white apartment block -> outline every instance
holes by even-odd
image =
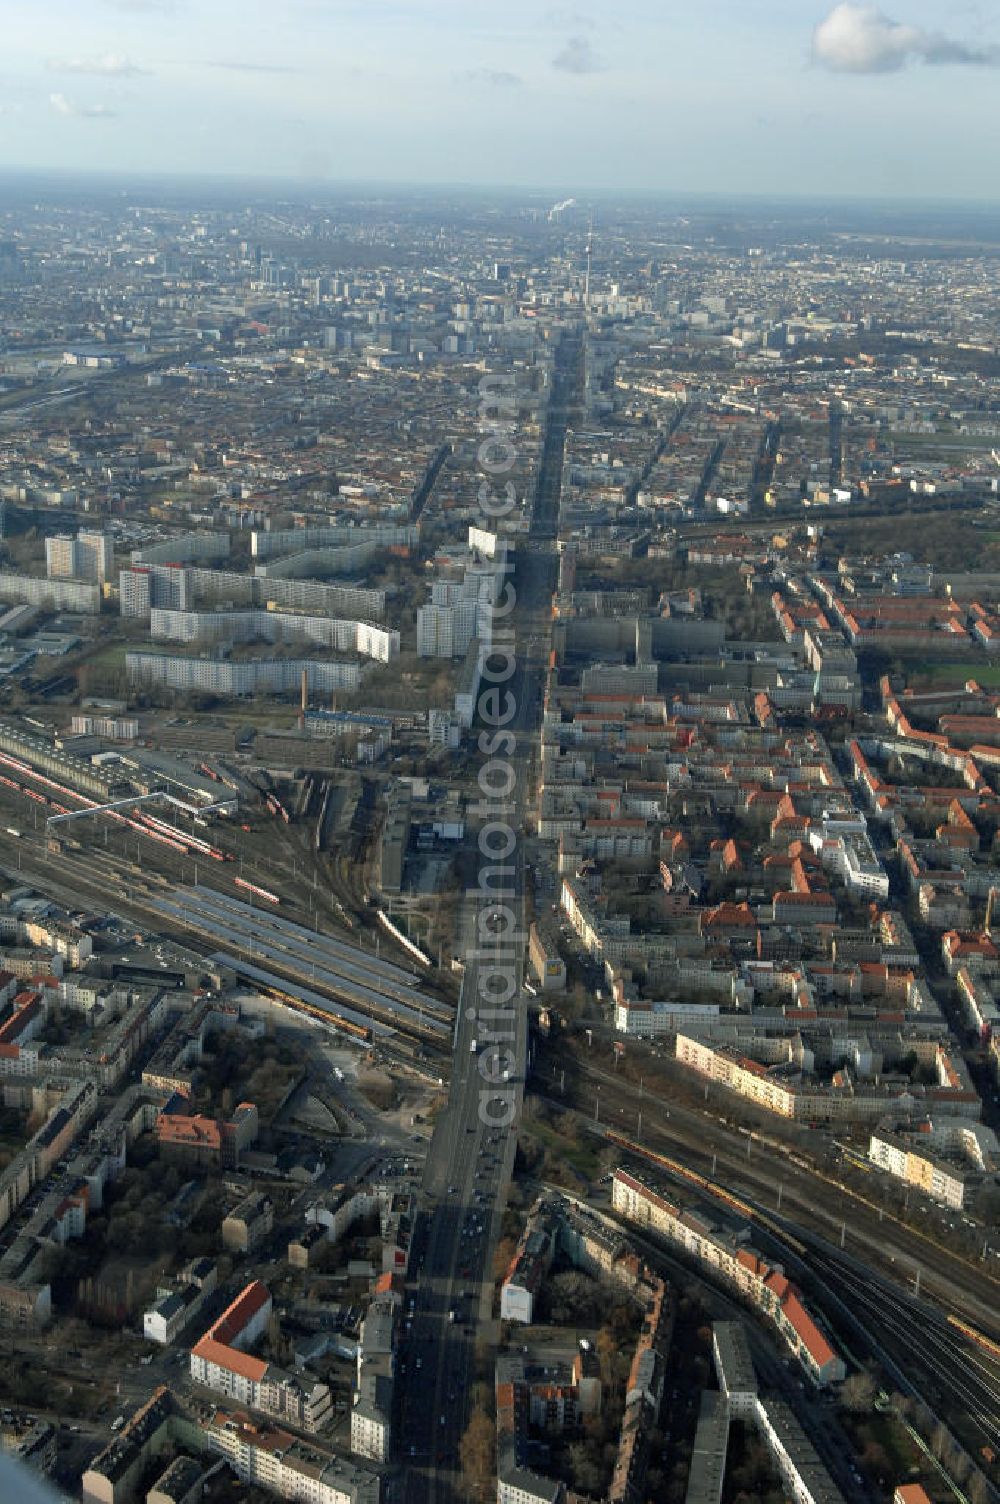
[[[463,663],[458,673],[453,703],[453,714],[460,727],[465,730],[470,729],[474,720],[482,676],[485,650],[479,639],[474,637],[470,645]]]
[[[353,1408],[351,1414],[351,1438],[350,1445],[352,1454],[376,1462],[383,1463],[389,1461],[391,1444],[391,1422],[389,1413],[379,1406],[361,1399]]]
[[[71,721],[71,731],[73,735],[91,735],[114,741],[132,741],[138,737],[139,725],[138,719],[133,717],[104,716],[85,714],[75,714]]]
[[[868,1157],[877,1167],[901,1180],[907,1180],[907,1162],[909,1158],[909,1149],[904,1143],[878,1134],[873,1134],[870,1140]]]
[[[160,565],[135,564],[119,572],[119,607],[121,616],[145,619],[154,607],[168,610],[185,611],[191,607],[194,595],[194,571],[188,568]]]
[[[213,612],[166,609],[153,606],[150,612],[150,633],[153,640],[231,644],[259,640],[281,643],[304,641],[340,652],[354,652],[387,663],[399,653],[400,633],[369,622],[258,609]]]
[[[112,537],[107,533],[80,529],[77,536],[77,571],[78,577],[89,580],[95,580],[102,585],[110,578],[113,570],[114,548]]]
[[[755,1417],[758,1388],[755,1371],[744,1324],[740,1321],[717,1321],[713,1322],[713,1357],[719,1388],[729,1404],[730,1416],[753,1421]]]
[[[863,825],[863,816],[857,822],[849,819],[837,820],[824,820],[822,831],[810,831],[809,838],[812,848],[819,855],[824,867],[838,875],[852,893],[859,897],[876,899],[886,901],[889,895],[889,881],[887,873],[879,858]]]
[[[23,927],[23,937],[32,945],[49,949],[58,955],[75,970],[92,956],[93,944],[91,935],[73,925],[43,920],[28,920]]]
[[[151,611],[152,591],[152,577],[149,567],[122,569],[119,573],[119,606],[121,616],[134,619],[148,619]]]
[[[261,1388],[268,1365],[262,1360],[231,1350],[232,1356],[219,1361],[192,1352],[190,1359],[190,1374],[194,1381],[236,1402],[258,1408]]]
[[[143,1335],[148,1340],[164,1346],[172,1343],[179,1334],[188,1313],[184,1302],[177,1291],[161,1297],[143,1315]]]
[[[0,1053],[0,1077],[35,1077],[39,1071],[42,1048],[31,1043],[21,1042],[15,1045],[8,1045]]]
[[[255,578],[248,582],[252,593],[248,598],[259,604],[273,602],[282,608],[315,613],[325,612],[361,616],[372,619],[380,617],[385,613],[386,590],[328,583],[312,579]],[[229,572],[197,570],[195,584],[201,598],[208,600],[227,600],[232,598],[234,582],[241,587],[247,586],[246,577]]]
[[[589,891],[582,882],[564,877],[560,894],[560,906],[588,954],[595,958],[605,958],[609,951],[608,940],[628,940],[630,932],[630,921],[627,916],[608,917],[596,909]]]
[[[133,564],[163,565],[182,564],[197,561],[212,561],[228,557],[230,550],[230,539],[228,533],[220,531],[202,531],[178,535],[158,543],[149,544],[131,551],[130,559]]]
[[[11,571],[2,571],[0,575],[0,600],[19,602],[54,610],[65,610],[83,614],[99,614],[102,595],[97,584],[74,578],[46,578],[24,575]]]
[[[358,661],[275,660],[259,659],[236,661],[223,659],[193,658],[144,652],[126,653],[126,673],[133,682],[161,684],[181,691],[205,691],[227,696],[244,697],[256,694],[292,692],[299,688],[302,672],[306,672],[308,690],[328,695],[338,689],[355,690],[361,683],[361,667]]]
[[[468,545],[470,550],[478,553],[481,557],[491,559],[496,557],[500,541],[496,533],[470,524],[468,531]]]
[[[882,1128],[871,1135],[868,1153],[870,1162],[888,1174],[944,1205],[957,1210],[963,1209],[971,1178],[994,1173],[1000,1160],[995,1133],[984,1125],[960,1119],[940,1119],[922,1127],[926,1130],[913,1134],[898,1133]],[[942,1156],[949,1153],[967,1159],[967,1165],[951,1162]]]
[[[525,1469],[515,1468],[505,1473],[498,1481],[497,1492],[497,1504],[562,1504],[566,1497],[565,1485],[561,1481],[534,1474]]]
[[[48,578],[75,578],[77,574],[76,565],[76,541],[71,535],[56,535],[45,538],[46,574]]]
[[[782,1400],[757,1398],[756,1419],[759,1431],[772,1456],[793,1504],[843,1504],[843,1498],[791,1408]]]
[[[778,1043],[776,1036],[770,1039],[768,1063],[745,1056],[729,1045],[710,1043],[678,1033],[675,1048],[675,1059],[708,1079],[716,1081],[768,1111],[787,1118],[852,1121],[878,1120],[893,1111],[911,1111],[918,1099],[911,1090],[888,1079],[880,1084],[854,1079],[850,1070],[839,1071],[829,1084],[812,1077],[811,1051],[786,1054],[787,1062],[800,1068],[791,1074],[779,1073],[774,1068],[784,1062],[774,1051]],[[960,1055],[948,1053],[938,1042],[934,1064],[938,1083],[937,1103],[948,1115],[976,1119],[981,1115],[981,1102],[971,1083]],[[870,1067],[870,1057],[857,1056],[854,1068],[862,1078]],[[763,1050],[763,1041],[758,1039],[754,1049]]]
[[[960,967],[956,975],[956,989],[966,1024],[978,1034],[983,1042],[988,1041],[992,1035],[1000,1033],[1000,1009],[988,980],[974,974],[966,967]]]
[[[70,972],[59,979],[59,999],[65,1006],[87,1014],[97,1008],[118,1009],[127,1002],[127,989],[117,989],[105,979],[94,977],[87,973]]]
[[[311,549],[365,542],[381,545],[415,545],[419,539],[419,528],[416,524],[367,523],[362,527],[339,525],[317,525],[291,529],[255,530],[251,532],[251,553],[255,560]]]
[[[370,1307],[361,1325],[357,1356],[357,1373],[351,1420],[351,1449],[354,1454],[376,1462],[388,1462],[392,1443],[391,1425],[393,1394],[396,1309],[392,1301],[376,1299]]]
[[[72,578],[104,584],[110,576],[113,566],[113,541],[110,535],[102,532],[81,530],[75,538],[68,535],[56,535],[45,539],[46,573],[48,578]]]
[[[721,1280],[730,1285],[774,1323],[782,1337],[813,1380],[822,1385],[844,1379],[846,1367],[804,1305],[796,1287],[741,1240],[741,1236],[717,1230],[697,1211],[687,1210],[628,1172],[619,1169],[613,1173],[612,1194],[614,1211],[627,1220],[684,1249]]]
[[[462,600],[453,605],[439,605],[432,602],[419,608],[417,612],[417,656],[452,658],[464,655],[476,633],[478,606],[476,600]]]
[[[460,745],[463,726],[459,718],[450,712],[437,708],[431,708],[428,713],[428,737],[431,745],[439,745],[454,750]]]
[[[169,1345],[173,1343],[189,1321],[193,1320],[216,1287],[217,1277],[214,1266],[210,1266],[207,1271],[189,1279],[176,1290],[161,1290],[153,1306],[143,1313],[143,1334],[146,1339],[161,1345]]]
[[[514,1277],[504,1282],[501,1293],[501,1319],[528,1325],[532,1324],[533,1316],[534,1291]]]
[[[335,1455],[314,1442],[303,1443],[289,1433],[260,1426],[245,1415],[219,1412],[202,1426],[211,1449],[226,1457],[241,1480],[259,1486],[283,1499],[309,1504],[380,1504],[382,1482],[376,1473]]]
[[[502,548],[492,557],[467,563],[461,579],[439,579],[432,583],[430,601],[417,610],[417,653],[423,657],[456,657],[464,654],[475,637],[488,644],[493,638],[493,607],[500,597],[506,565],[506,549]]]
[[[803,1092],[799,1085],[771,1074],[768,1068],[747,1057],[741,1057],[693,1038],[678,1034],[675,1047],[675,1055],[678,1061],[711,1080],[717,1081],[769,1111],[787,1118],[812,1115],[823,1110],[817,1093]]]
[[[843,843],[843,876],[848,889],[857,896],[887,901],[889,896],[889,878],[867,835],[846,837]]]
[[[719,1004],[684,1003],[667,1000],[648,1000],[623,997],[615,1001],[615,1030],[630,1038],[654,1038],[688,1028],[703,1028],[711,1032],[720,1017],[722,1010]]]

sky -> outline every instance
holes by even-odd
[[[1000,9],[986,0],[886,0],[886,6],[807,0],[616,0],[616,4],[531,0],[36,0],[0,0],[0,167],[169,174],[202,173],[357,182],[539,187],[570,195],[594,191],[997,200],[1000,151]]]

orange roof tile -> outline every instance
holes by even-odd
[[[262,1360],[241,1352],[237,1349],[206,1335],[195,1346],[192,1350],[193,1355],[256,1383],[261,1383],[266,1373],[268,1365]]]
[[[822,1368],[835,1359],[836,1355],[833,1349],[800,1301],[793,1287],[782,1304],[783,1313],[802,1344],[810,1355],[817,1367]]]

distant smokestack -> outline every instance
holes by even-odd
[[[308,709],[308,672],[304,668],[301,673],[300,690],[300,707],[303,717]]]

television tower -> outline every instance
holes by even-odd
[[[584,294],[584,305],[585,311],[589,311],[590,287],[593,240],[593,221],[592,216],[589,222],[585,249],[586,263]]]

